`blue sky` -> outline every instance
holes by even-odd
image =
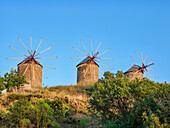
[[[136,61],[141,64],[134,51],[138,53],[142,50],[144,58],[147,54],[148,56],[146,63],[149,63],[152,59],[155,64],[156,72],[150,74],[156,76],[155,82],[162,82],[166,81],[170,83],[170,36],[170,1],[168,0],[123,0],[85,0],[87,1],[79,0],[61,0],[63,1],[29,0],[22,1],[17,0],[13,1],[6,0],[4,1],[0,1],[0,42],[1,46],[0,55],[0,74],[1,76],[17,65],[22,60],[6,60],[6,57],[24,57],[8,47],[11,46],[28,55],[27,51],[17,39],[19,37],[30,50],[29,34],[31,34],[33,42],[33,47],[35,50],[42,37],[44,39],[39,49],[39,52],[52,45],[53,48],[41,54],[42,57],[51,56],[58,56],[58,59],[40,60],[40,62],[47,64],[56,68],[56,70],[44,67],[44,71],[48,78],[48,79],[43,78],[43,84],[48,86],[77,84],[76,83],[77,72],[75,68],[76,66],[82,59],[70,59],[70,57],[78,56],[82,56],[84,55],[72,48],[73,46],[85,52],[83,47],[80,42],[82,39],[89,52],[91,49],[90,38],[92,38],[94,50],[96,49],[101,40],[102,42],[99,51],[100,53],[110,48],[110,50],[101,57],[110,58],[114,58],[114,60],[100,60],[114,70],[110,71],[114,73],[118,70],[127,71],[134,62],[129,56],[133,56]],[[109,70],[101,65],[100,68],[103,72]]]

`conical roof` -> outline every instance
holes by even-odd
[[[140,66],[136,65],[133,65],[130,69],[125,72],[124,74],[138,70],[139,70]]]
[[[99,68],[99,66],[95,61],[90,58],[92,57],[87,56],[89,57],[87,57],[76,66],[77,67],[85,63],[93,63],[97,65]]]
[[[28,57],[21,62],[16,66],[19,66],[21,64],[28,64],[26,63],[36,64],[41,65],[39,66],[43,67],[39,62],[35,60],[36,59],[31,56],[30,56]]]

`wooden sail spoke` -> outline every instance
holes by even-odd
[[[102,42],[100,42],[95,52],[95,54],[96,54]]]
[[[155,64],[153,62],[152,63],[151,61],[150,63],[146,65],[148,67]]]
[[[98,57],[109,51],[111,49],[107,49],[107,50],[97,56]]]
[[[47,77],[42,69],[38,66],[39,68],[42,72],[46,79],[47,79]]]
[[[110,60],[114,60],[114,58],[106,58],[96,57],[96,59],[105,59]]]
[[[144,64],[145,63],[146,59],[148,55],[147,54],[144,60]]]
[[[29,66],[30,65],[27,65],[24,71],[23,75],[25,75],[26,72]]]
[[[35,71],[38,76],[39,80],[40,82],[41,80],[41,78],[36,68],[35,67]],[[41,68],[40,69],[41,71]]]
[[[86,69],[85,70],[84,77],[85,77],[90,66],[88,65]]]
[[[138,65],[136,61],[134,60],[132,56],[130,56],[133,61]]]
[[[99,68],[99,72],[100,71],[103,76],[104,74]]]
[[[5,58],[8,59],[27,59],[25,58]]]
[[[157,70],[153,69],[148,68],[147,70],[155,71]]]
[[[95,59],[95,61],[96,61],[106,67],[110,69],[111,71],[112,69],[111,68],[104,64]]]
[[[93,48],[92,39],[90,37],[91,45],[92,55],[93,57]]]
[[[56,58],[58,57],[37,57],[34,59],[51,59]]]
[[[141,59],[143,64],[144,64],[143,59],[142,50],[141,52]]]
[[[71,57],[71,59],[80,58],[87,58],[85,57]]]
[[[151,75],[146,71],[146,73],[147,73],[149,77],[151,77],[155,79],[155,77]]]
[[[89,56],[87,54],[74,47],[73,48],[87,56]]]
[[[31,55],[32,55],[25,45],[20,39],[19,37],[18,39],[26,49],[30,54]]]
[[[8,46],[12,49],[25,56],[28,57],[28,56],[22,53],[14,48],[10,46]]]
[[[43,74],[47,80],[47,76],[45,74],[43,70],[42,69]]]
[[[141,58],[139,56],[135,50],[136,55],[137,55],[141,62],[143,62]]]
[[[54,46],[52,46],[48,48],[35,55],[36,56],[37,56],[48,50],[49,50]]]
[[[95,78],[96,75],[95,66],[93,66],[94,72],[94,80],[96,77]]]
[[[39,63],[45,66],[50,68],[55,69],[55,68],[42,63]]]
[[[90,57],[90,55],[82,41],[80,39],[80,41],[82,44],[84,48],[88,54]]]
[[[38,46],[37,47],[36,51],[37,53],[39,46],[40,48],[40,44],[42,43],[43,38],[42,38]]]
[[[134,73],[134,75],[140,72],[141,70],[142,69],[138,70]]]
[[[34,69],[34,64],[33,66],[33,79],[35,82],[35,78]]]
[[[31,50],[31,54],[33,54],[32,45],[32,38],[30,34],[30,38]]]
[[[15,69],[19,66],[17,66],[13,68],[11,69],[13,70]]]
[[[83,67],[82,66],[84,65],[80,65],[75,68]]]

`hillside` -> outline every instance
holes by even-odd
[[[23,128],[32,127],[47,127],[51,128],[55,127],[68,128],[83,128],[90,127],[95,128],[104,127],[109,128],[118,127],[122,128],[147,127],[156,127],[169,128],[169,100],[170,84],[164,83],[156,83],[146,78],[139,80],[141,79],[130,80],[124,76],[122,72],[118,71],[115,75],[109,72],[105,72],[104,77],[94,84],[65,86],[59,86],[39,89],[21,90],[21,89],[16,92],[8,92],[7,94],[0,97],[0,125],[2,128],[11,127],[25,127]]]
[[[87,86],[83,85],[74,85],[70,86],[59,86],[47,88],[37,89],[23,90],[19,90],[16,92],[9,92],[5,95],[1,96],[0,104],[0,108],[3,109],[9,108],[11,106],[9,105],[14,105],[14,103],[21,99],[23,99],[27,98],[33,100],[31,101],[38,100],[42,100],[44,101],[48,99],[48,100],[55,101],[57,100],[62,101],[68,106],[69,110],[69,119],[64,119],[64,117],[58,122],[61,122],[61,127],[77,127],[81,126],[83,127],[89,124],[88,123],[92,124],[91,125],[91,127],[95,127],[96,123],[92,120],[90,115],[87,109],[88,105],[89,105],[87,101],[91,98],[91,94],[88,90],[94,85]]]

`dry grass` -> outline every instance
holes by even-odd
[[[17,101],[10,102],[8,97],[12,94],[28,96],[31,96],[31,98],[44,100],[47,99],[53,100],[58,99],[67,99],[69,103],[72,107],[75,107],[80,110],[84,110],[88,104],[87,101],[90,97],[87,93],[81,90],[86,87],[88,86],[85,84],[80,84],[82,85],[60,86],[53,87],[47,88],[36,89],[24,90],[19,90],[16,92],[8,92],[6,95],[2,96],[1,97],[1,102],[0,107],[1,109],[4,108],[8,107],[14,103],[12,102],[16,102]]]
[[[19,90],[16,92],[8,92],[7,94],[0,97],[1,98],[0,103],[0,109],[4,109],[9,107],[11,105],[19,99],[10,100],[10,98],[9,97],[13,95],[24,97],[31,98],[32,101],[39,99],[42,100],[50,99],[51,100],[62,99],[66,101],[71,109],[70,116],[68,119],[68,121],[77,120],[82,120],[87,117],[90,119],[92,119],[91,118],[87,109],[88,104],[87,100],[91,98],[85,91],[82,91],[87,87],[91,85],[81,84],[77,85],[63,86],[59,86],[47,88],[24,90]],[[67,128],[72,127],[77,127],[80,125],[74,123],[72,124],[66,122],[61,124],[61,127]],[[93,118],[92,121],[89,123],[93,122]],[[94,124],[92,127],[95,126]]]

